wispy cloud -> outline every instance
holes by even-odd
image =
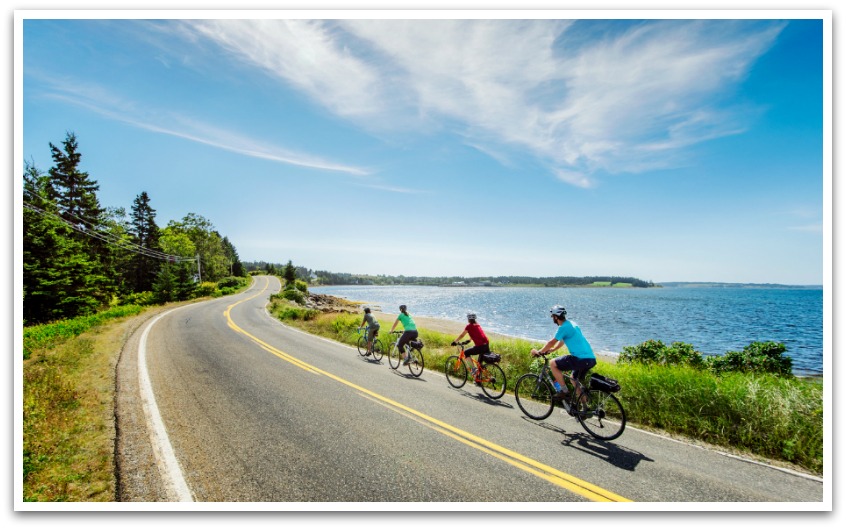
[[[580,186],[591,186],[597,171],[613,173],[641,171],[678,164],[687,147],[707,140],[742,132],[755,109],[726,105],[723,97],[743,80],[754,61],[772,45],[785,23],[774,21],[602,21],[614,31],[592,31],[592,21],[530,20],[201,20],[181,23],[180,29],[215,43],[244,63],[251,64],[289,84],[332,112],[367,127],[404,129],[428,125],[450,130],[481,151],[494,152],[502,146],[525,151],[553,167],[552,172],[563,181]]]
[[[135,127],[161,134],[169,135],[250,157],[320,170],[346,173],[356,176],[364,176],[371,173],[365,168],[339,163],[309,154],[290,150],[280,146],[267,143],[181,114],[152,109],[146,105],[143,109],[133,102],[122,98],[98,86],[84,84],[77,80],[42,79],[48,91],[45,96],[63,100],[67,103],[88,109],[109,119],[126,123]]]

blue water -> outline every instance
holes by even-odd
[[[412,286],[333,286],[313,287],[312,291],[368,303],[386,312],[397,313],[399,304],[407,304],[410,314],[464,322],[467,312],[475,312],[481,325],[488,331],[532,340],[547,341],[556,331],[547,312],[552,305],[561,304],[567,308],[568,318],[579,325],[596,352],[619,353],[624,346],[636,345],[654,338],[668,344],[677,341],[689,343],[704,354],[723,354],[728,351],[739,351],[753,341],[773,341],[785,343],[796,375],[817,375],[823,372],[823,289],[733,288],[701,288],[673,287],[648,289],[576,288],[425,287]]]

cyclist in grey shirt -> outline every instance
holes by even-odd
[[[371,348],[372,342],[378,332],[380,325],[377,319],[373,316],[369,307],[364,307],[364,317],[362,322],[359,326],[359,330],[367,324],[368,329],[367,338],[367,352],[365,356],[371,356]]]

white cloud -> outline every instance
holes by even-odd
[[[434,126],[452,131],[479,150],[492,152],[503,146],[524,151],[553,166],[554,175],[579,187],[592,185],[594,172],[635,172],[677,164],[684,148],[706,140],[742,132],[753,109],[727,107],[721,99],[742,81],[754,61],[770,47],[785,24],[777,21],[612,21],[614,30],[591,36],[591,22],[549,20],[354,20],[335,21],[305,20],[206,20],[186,22],[188,29],[220,45],[239,60],[254,65],[301,91],[324,107],[367,128],[403,130]]]
[[[139,128],[162,134],[166,134],[246,156],[314,169],[345,173],[357,176],[366,176],[371,172],[365,168],[339,163],[306,153],[293,151],[280,146],[271,144],[179,114],[150,109],[146,104],[143,109],[131,101],[123,99],[98,86],[85,84],[75,80],[42,79],[49,88],[48,96],[90,110],[110,119],[123,122]]]

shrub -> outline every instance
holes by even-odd
[[[730,351],[721,356],[710,357],[707,363],[710,369],[717,373],[723,373],[731,371],[754,373],[770,373],[785,377],[792,377],[792,359],[782,354],[786,351],[786,347],[783,343],[769,342],[753,342],[744,348],[742,352]]]
[[[297,279],[294,283],[294,288],[295,288],[304,294],[308,295],[308,285],[305,281]]]
[[[660,340],[649,340],[639,345],[625,347],[619,357],[620,361],[627,363],[658,364],[663,365],[683,365],[696,368],[705,368],[705,362],[701,353],[695,350],[694,346],[681,342],[674,342],[669,346],[664,345]]]
[[[195,290],[195,295],[198,297],[210,296],[214,294],[217,289],[217,283],[211,282],[202,282]]]
[[[150,291],[144,292],[136,292],[128,294],[118,301],[118,306],[134,305],[143,306],[153,305],[157,303],[156,295]]]
[[[305,300],[305,296],[301,291],[294,289],[287,289],[280,294],[282,298],[292,301],[299,304],[303,304]]]
[[[295,320],[310,321],[317,317],[320,313],[320,311],[313,309],[309,309],[292,306],[287,306],[282,308],[276,313],[278,318],[281,320]]]
[[[219,289],[230,288],[235,288],[239,287],[244,284],[246,279],[242,277],[231,276],[222,279],[218,281],[217,286]]]

